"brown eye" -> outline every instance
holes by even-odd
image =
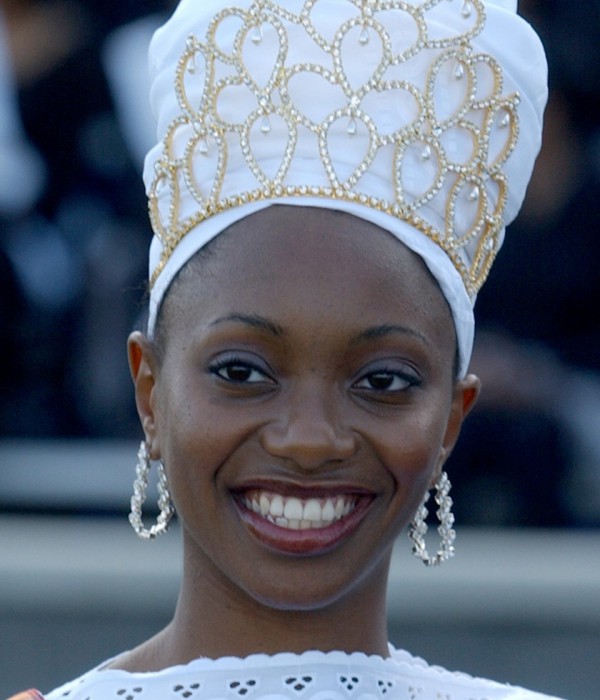
[[[241,382],[256,381],[254,376],[257,372],[251,368],[243,365],[232,365],[221,368],[218,374],[229,381]],[[260,375],[258,380],[260,381]]]
[[[376,389],[379,391],[398,389],[402,388],[402,385],[408,385],[408,381],[403,383],[401,379],[390,372],[376,372],[368,376],[367,379],[372,389]]]
[[[419,383],[416,377],[411,376],[406,373],[393,370],[378,370],[380,371],[371,372],[362,377],[355,385],[358,389],[364,389],[377,392],[400,392],[409,388]]]
[[[215,363],[210,369],[211,373],[228,382],[238,384],[247,384],[272,383],[271,379],[267,374],[251,364],[243,361],[233,359]]]

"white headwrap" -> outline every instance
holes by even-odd
[[[545,56],[537,35],[516,13],[515,0],[242,0],[234,7],[224,0],[182,0],[171,19],[156,33],[149,52],[153,84],[151,95],[160,141],[147,155],[144,172],[154,233],[150,254],[151,293],[149,330],[152,334],[161,300],[178,271],[205,244],[236,221],[276,203],[343,210],[386,229],[423,258],[450,305],[457,333],[461,377],[466,373],[473,346],[473,302],[503,241],[505,225],[514,219],[522,203],[540,145],[543,113],[547,97]]]

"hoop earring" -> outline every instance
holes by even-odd
[[[431,557],[426,549],[425,536],[428,530],[426,519],[428,515],[427,503],[430,497],[430,491],[426,493],[422,502],[414,517],[408,537],[413,541],[412,553],[423,561],[426,566],[437,566],[454,556],[455,550],[453,544],[457,535],[453,527],[455,518],[451,511],[453,502],[449,494],[451,485],[446,472],[442,472],[435,485],[436,492],[435,500],[439,507],[436,514],[440,523],[437,529],[441,539],[441,545],[435,556]]]
[[[157,469],[158,473],[158,503],[160,511],[155,524],[148,529],[144,527],[142,516],[142,506],[146,498],[146,490],[148,486],[148,475],[151,469],[151,462],[147,443],[142,440],[137,454],[138,462],[136,468],[136,476],[133,486],[134,492],[130,502],[131,510],[129,517],[129,522],[138,536],[142,539],[153,539],[166,532],[170,521],[174,513],[168,488],[166,475],[163,462],[159,461]]]

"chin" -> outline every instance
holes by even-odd
[[[370,593],[385,585],[391,555],[381,557],[367,568],[357,565],[355,570],[346,569],[342,562],[330,562],[325,566],[326,555],[315,560],[298,559],[297,566],[290,566],[289,560],[283,574],[269,581],[253,582],[253,586],[245,588],[245,592],[257,603],[267,609],[280,612],[299,613],[323,613],[332,612],[339,606],[347,607],[349,603],[355,596],[362,599],[371,597]],[[296,570],[297,576],[290,580],[290,569]]]

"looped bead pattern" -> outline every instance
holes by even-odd
[[[155,177],[148,190],[151,224],[164,249],[150,279],[153,284],[183,236],[207,218],[247,203],[284,198],[318,197],[361,204],[404,220],[442,248],[460,273],[470,298],[474,297],[486,278],[501,241],[508,187],[503,168],[518,139],[518,94],[502,95],[503,77],[500,65],[491,55],[475,52],[471,41],[484,27],[485,11],[483,0],[407,2],[403,0],[348,0],[335,32],[322,26],[322,16],[339,17],[339,6],[327,7],[328,0],[308,0],[289,4],[272,0],[254,0],[247,9],[226,6],[188,38],[173,79],[179,114],[170,122],[155,164]],[[439,34],[446,13],[451,13],[454,28]],[[302,162],[318,163],[309,176],[302,174]],[[306,62],[297,62],[297,47],[302,45]],[[375,181],[386,183],[382,192],[372,185]]]
[[[134,491],[130,503],[131,511],[129,517],[129,521],[137,535],[142,539],[153,539],[166,532],[170,521],[174,513],[169,493],[166,474],[162,460],[158,462],[157,471],[158,481],[157,485],[159,513],[156,522],[148,530],[144,525],[142,518],[142,506],[146,499],[146,492],[148,485],[148,476],[151,469],[151,462],[148,447],[145,441],[142,441],[138,451],[138,462],[136,468],[136,476],[133,486]]]
[[[409,536],[413,543],[412,551],[414,555],[421,559],[426,566],[436,566],[453,557],[455,552],[453,544],[457,535],[453,527],[455,518],[451,510],[453,502],[449,494],[451,485],[446,472],[442,472],[435,486],[436,491],[435,500],[438,506],[436,513],[440,523],[437,529],[441,539],[441,545],[436,554],[432,557],[426,548],[425,539],[428,528],[426,521],[428,514],[427,504],[431,493],[427,492],[414,518],[409,532]]]

